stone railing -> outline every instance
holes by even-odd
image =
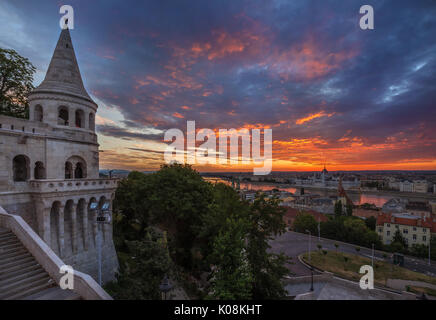
[[[28,183],[30,192],[39,192],[43,193],[54,192],[82,191],[108,189],[112,189],[117,188],[119,179],[109,179],[104,178],[100,179],[90,179],[68,180],[30,180]]]
[[[65,126],[56,126],[54,127],[46,123],[0,115],[0,131],[11,134],[18,135],[24,137],[45,137],[85,142],[97,143],[97,136],[94,131],[81,128],[76,128]]]
[[[21,217],[8,214],[0,205],[0,226],[11,230],[18,238],[21,242],[54,281],[55,281],[58,285],[63,274],[60,273],[60,268],[65,265],[64,263],[52,250],[33,230]],[[93,278],[86,274],[76,271],[74,273],[74,287],[73,291],[86,300],[112,300],[112,298]]]

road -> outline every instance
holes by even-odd
[[[299,262],[298,257],[301,254],[309,251],[309,235],[289,231],[270,242],[273,252],[278,253],[282,252],[291,257],[293,264],[288,267],[297,276],[310,275],[310,271],[303,264]],[[358,253],[355,249],[356,245],[344,243],[338,241],[321,238],[321,244],[324,249],[333,251],[336,250],[335,243],[339,243],[338,251],[346,253],[355,254],[369,258],[371,258],[372,254],[371,249],[360,247],[361,249]],[[428,260],[424,260],[408,256],[405,255],[404,268],[417,272],[423,273],[436,278],[436,264],[433,260],[431,267],[428,263]],[[375,261],[379,261],[392,262],[391,253],[386,253],[388,258],[383,258],[383,252],[379,251],[375,251],[374,258]],[[317,250],[318,238],[317,236],[312,236],[312,250]]]

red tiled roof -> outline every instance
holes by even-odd
[[[415,219],[411,219],[400,217],[395,216],[391,214],[384,214],[380,213],[377,217],[377,225],[382,225],[385,223],[390,223],[411,226],[416,226],[421,227],[430,228],[432,233],[436,233],[436,222],[433,222],[434,218],[428,218],[428,217],[424,220],[423,218]]]
[[[296,216],[301,213],[304,213],[312,215],[318,222],[318,219],[323,222],[326,222],[328,219],[329,218],[325,215],[319,212],[313,210],[307,209],[303,209],[289,208],[288,206],[286,213],[285,212],[285,217],[289,219],[295,219]]]

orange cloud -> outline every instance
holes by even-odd
[[[311,114],[303,118],[298,119],[295,123],[298,125],[301,125],[307,122],[309,122],[314,119],[322,117],[330,117],[334,115],[334,113],[328,114],[327,114],[323,111],[313,114]]]
[[[174,115],[173,116],[177,118],[184,119],[184,116],[177,112],[176,112],[172,114]]]

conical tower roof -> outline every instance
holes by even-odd
[[[56,48],[54,52],[47,72],[44,80],[34,91],[34,93],[44,92],[64,94],[76,96],[87,100],[94,103],[88,94],[84,86],[77,61],[71,38],[69,29],[67,28],[62,30]]]

